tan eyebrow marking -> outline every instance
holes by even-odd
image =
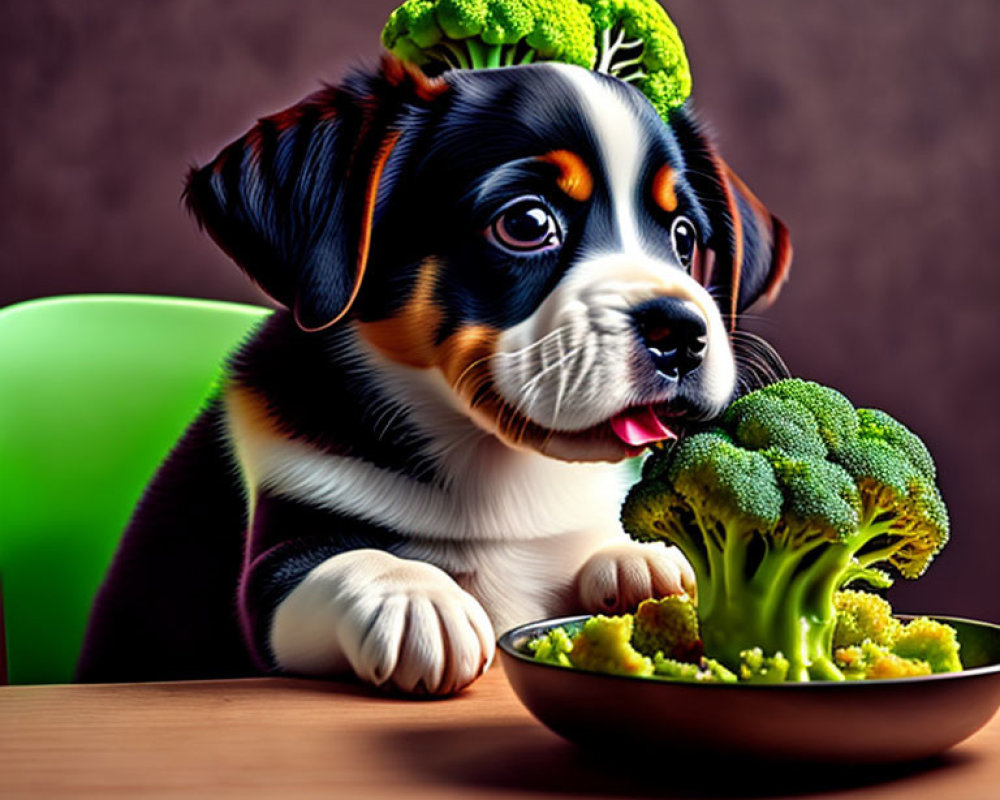
[[[657,171],[652,184],[652,196],[655,203],[662,209],[670,213],[676,211],[678,204],[675,188],[675,171],[671,166],[665,165]]]
[[[568,150],[556,150],[539,157],[539,161],[555,165],[560,171],[560,176],[557,181],[559,188],[572,199],[579,201],[586,201],[591,196],[593,189],[593,181],[590,171],[580,156]]]

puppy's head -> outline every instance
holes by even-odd
[[[352,325],[366,345],[397,363],[434,374],[476,423],[505,442],[569,460],[615,460],[637,453],[646,442],[669,437],[678,420],[711,418],[733,396],[738,372],[729,339],[737,314],[755,302],[773,300],[787,272],[791,252],[785,229],[729,170],[685,111],[667,127],[640,93],[620,81],[574,67],[546,64],[510,69],[452,72],[432,81],[390,59],[375,76],[358,76],[261,122],[204,168],[191,172],[187,193],[190,205],[215,239],[264,290],[291,310],[305,331]]]

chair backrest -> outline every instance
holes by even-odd
[[[0,595],[5,631],[9,683],[49,683],[71,681],[90,605],[132,509],[157,466],[215,387],[226,355],[270,312],[265,308],[210,301],[135,296],[93,295],[31,301],[0,310]]]

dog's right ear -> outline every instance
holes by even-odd
[[[777,296],[788,275],[793,253],[789,235],[785,225],[773,215],[720,156],[689,110],[674,116],[672,125],[685,157],[685,174],[705,208],[713,229],[709,247],[714,257],[711,268],[700,277],[716,298],[729,318],[730,327],[736,327],[738,315],[757,303],[769,305]]]
[[[376,199],[384,184],[386,163],[401,133],[398,122],[405,105],[430,104],[450,88],[442,79],[432,79],[388,56],[375,76],[359,76],[341,87],[327,87],[283,112],[260,120],[247,134],[228,146],[207,166],[190,170],[185,195],[189,208],[222,249],[275,300],[293,310],[297,325],[310,332],[328,327],[347,315],[361,286],[366,267]]]

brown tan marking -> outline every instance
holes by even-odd
[[[729,328],[735,331],[737,319],[739,292],[744,252],[744,244],[743,223],[735,193],[729,179],[734,178],[738,179],[723,160],[717,156],[713,156],[713,161],[720,177],[720,184],[731,221],[732,241],[730,323]]]
[[[385,55],[382,61],[382,72],[389,84],[393,86],[401,86],[409,79],[413,90],[420,99],[429,103],[448,91],[451,87],[442,77],[429,77],[417,66],[403,61],[391,55]]]
[[[678,206],[678,202],[675,188],[676,174],[674,169],[668,165],[664,165],[655,174],[652,184],[652,197],[657,206],[669,213],[675,212]]]
[[[388,319],[358,323],[359,334],[387,357],[408,366],[423,368],[434,366],[438,358],[435,340],[443,315],[434,300],[434,291],[440,266],[434,258],[428,258],[422,264],[411,295],[400,311]]]
[[[224,390],[224,403],[228,416],[239,424],[242,435],[251,434],[261,438],[289,438],[294,432],[282,422],[270,408],[267,401],[261,393],[249,387],[230,383]]]
[[[765,304],[769,305],[774,302],[783,285],[788,280],[793,254],[793,249],[788,231],[784,224],[776,217],[772,217],[774,229],[774,238],[772,262],[772,271],[762,293]]]
[[[537,158],[539,161],[552,164],[560,170],[560,176],[557,180],[558,187],[572,199],[582,202],[588,200],[593,190],[593,181],[590,171],[580,156],[568,150],[556,150]]]
[[[783,223],[771,214],[767,208],[736,173],[726,165],[726,173],[728,178],[747,200],[761,224],[771,229],[772,247],[771,271],[761,296],[766,304],[773,302],[789,274],[793,253],[790,237],[787,229]]]

